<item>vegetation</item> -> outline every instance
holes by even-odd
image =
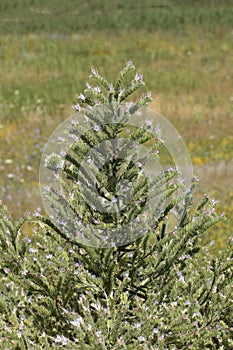
[[[3,282],[0,295],[0,341],[2,349],[71,349],[83,350],[100,349],[133,349],[173,350],[180,349],[229,349],[233,347],[231,315],[233,311],[232,275],[233,271],[232,239],[228,241],[228,246],[218,258],[211,255],[212,243],[207,246],[201,246],[201,238],[204,232],[224,218],[215,212],[215,202],[205,195],[195,207],[193,195],[195,180],[188,189],[181,184],[176,168],[162,169],[160,173],[150,179],[140,170],[151,157],[156,156],[161,144],[160,139],[155,137],[150,123],[145,123],[137,129],[131,129],[125,138],[148,147],[148,155],[142,154],[135,163],[134,152],[124,159],[115,156],[116,145],[119,141],[119,150],[129,151],[129,142],[122,145],[121,138],[130,116],[135,118],[135,112],[151,101],[151,95],[147,94],[135,102],[126,104],[122,110],[122,102],[135,91],[144,85],[141,74],[136,73],[132,62],[128,62],[111,85],[93,68],[91,75],[95,86],[89,85],[78,97],[78,104],[74,107],[80,114],[84,114],[91,127],[86,130],[79,124],[73,122],[70,126],[70,133],[76,136],[74,144],[63,155],[52,153],[45,158],[45,165],[61,183],[60,191],[56,191],[50,186],[47,197],[58,217],[52,220],[36,212],[34,217],[25,217],[15,224],[5,206],[0,206],[0,275]],[[116,184],[122,179],[129,180],[132,185],[131,204],[120,210],[101,212],[99,202],[94,210],[85,198],[85,189],[89,188],[91,200],[105,201],[114,198],[113,205],[118,205],[120,201]],[[93,196],[92,173],[86,174],[82,163],[93,146],[105,140],[112,140],[104,150],[108,160],[96,175],[96,190],[99,196]],[[121,236],[108,235],[111,228],[124,228],[130,222],[138,227],[130,241],[120,245],[124,230],[116,232]],[[74,225],[82,219],[81,232],[76,230],[66,231],[69,215],[63,216],[63,211],[70,207],[76,218],[70,223]],[[90,234],[95,229],[101,244],[85,245],[80,237],[80,233],[94,239]],[[31,237],[25,236],[21,230],[25,222],[30,222],[34,232]],[[148,207],[148,199],[153,199],[158,198],[152,214]],[[98,161],[103,154],[97,150],[92,159]],[[141,224],[147,225],[146,232],[141,233]],[[99,110],[100,103],[104,100],[106,108]],[[90,159],[90,169],[95,168],[96,163]],[[172,216],[176,225],[168,225]],[[109,122],[109,110],[112,117]],[[122,195],[124,203],[125,190]],[[88,225],[92,228],[89,232]]]
[[[213,29],[232,26],[233,11],[231,1],[229,0],[220,1],[216,0],[198,0],[193,3],[191,0],[168,0],[163,2],[150,0],[140,0],[136,2],[132,0],[123,1],[119,0],[112,2],[101,0],[84,2],[80,0],[70,0],[65,4],[60,0],[52,0],[48,2],[43,0],[38,1],[34,0],[11,0],[13,1],[2,0],[0,7],[2,13],[1,30],[4,34],[9,33],[21,34],[36,33],[40,33],[69,35],[75,32],[86,32],[94,29],[99,30],[104,30],[108,29],[114,32],[118,31],[136,29],[143,29],[147,31],[154,31],[160,29],[182,31],[185,29],[200,28]]]
[[[232,65],[232,10],[231,1],[167,1],[162,7],[153,1],[115,1],[110,3],[103,0],[93,2],[69,1],[65,3],[61,1],[10,1],[2,0],[0,6],[1,19],[0,24],[0,61],[1,69],[0,106],[0,197],[8,206],[14,218],[18,218],[27,210],[33,211],[42,206],[38,186],[38,170],[42,150],[49,136],[57,126],[73,112],[71,101],[75,102],[77,91],[83,89],[90,66],[98,66],[107,78],[114,76],[126,60],[133,59],[139,70],[143,71],[148,87],[152,92],[155,101],[148,107],[157,110],[172,122],[184,139],[191,155],[196,174],[200,176],[199,192],[210,192],[220,201],[219,210],[224,210],[228,218],[228,222],[217,225],[211,232],[209,240],[216,239],[218,250],[222,248],[231,234],[233,205],[232,198],[233,189],[230,177],[232,170],[232,141],[233,115],[232,78],[230,74]]]

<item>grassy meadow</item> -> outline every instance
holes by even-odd
[[[96,68],[111,81],[127,60],[132,59],[138,72],[143,74],[147,87],[152,93],[154,100],[149,107],[158,111],[174,125],[182,136],[190,153],[194,168],[194,173],[200,177],[200,182],[197,195],[204,192],[209,193],[219,201],[218,208],[219,212],[224,211],[228,219],[209,231],[207,239],[216,239],[216,250],[221,249],[232,232],[233,218],[233,93],[232,88],[233,68],[233,8],[230,1],[170,1],[158,2],[147,0],[135,2],[131,0],[110,2],[103,0],[83,2],[79,1],[10,0],[2,0],[0,4],[0,133],[0,197],[8,206],[14,218],[19,218],[27,209],[31,212],[42,206],[39,190],[38,175],[41,153],[49,136],[59,124],[73,113],[72,107],[79,92],[84,88],[92,66]]]

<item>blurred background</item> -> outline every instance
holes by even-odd
[[[40,196],[38,180],[40,159],[45,143],[50,135],[59,124],[73,113],[72,105],[76,102],[76,97],[84,88],[92,67],[97,67],[100,73],[112,80],[127,60],[133,60],[138,72],[143,74],[147,86],[155,100],[148,107],[158,111],[174,125],[182,136],[190,153],[194,168],[194,173],[201,179],[196,193],[197,198],[203,193],[210,193],[212,197],[219,201],[217,207],[218,213],[225,212],[228,220],[217,225],[206,233],[205,240],[216,240],[216,253],[224,247],[228,237],[232,236],[233,214],[233,68],[233,3],[229,0],[160,0],[114,0],[91,0],[87,1],[75,0],[1,0],[0,7],[0,197],[7,205],[13,217],[18,220],[26,211],[43,210]]]

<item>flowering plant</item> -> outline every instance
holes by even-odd
[[[233,311],[232,304],[232,239],[219,257],[211,256],[211,246],[200,246],[202,233],[223,218],[215,213],[213,202],[206,195],[195,208],[193,202],[194,180],[188,190],[182,196],[177,193],[182,184],[174,184],[174,178],[177,174],[175,169],[163,173],[161,188],[165,193],[163,197],[164,208],[154,220],[149,231],[121,245],[117,242],[109,247],[91,246],[78,241],[65,229],[52,220],[37,213],[35,217],[25,217],[17,223],[13,222],[5,206],[1,204],[0,215],[0,275],[1,281],[0,304],[0,343],[2,349],[49,349],[53,348],[85,350],[97,349],[101,350],[138,349],[229,349],[233,347],[231,315]],[[130,177],[134,189],[130,211],[121,210],[120,215],[114,215],[110,212],[97,212],[84,202],[76,179],[78,171],[83,171],[68,151],[65,155],[65,163],[55,153],[46,159],[46,166],[56,173],[60,170],[68,181],[67,190],[77,191],[72,195],[62,199],[66,205],[75,206],[75,215],[83,217],[83,225],[88,224],[102,228],[117,227],[125,220],[136,220],[138,215],[143,212],[148,194],[148,186],[138,176],[140,165],[128,162],[126,167],[115,173],[111,172],[116,164],[112,163],[102,169],[98,178],[105,190],[98,192],[100,196],[111,196],[116,199],[116,186],[112,189],[110,185],[117,182],[117,177],[123,174],[125,179]],[[99,85],[93,88],[88,82],[87,87],[78,97],[79,103],[74,108],[79,112],[85,110],[86,114],[100,103],[120,103],[140,87],[144,86],[142,76],[137,73],[123,88],[125,78],[135,70],[132,62],[128,62],[111,86],[96,70],[92,70],[91,76]],[[73,148],[80,157],[95,140],[94,136],[99,132],[99,138],[106,134],[115,136],[123,130],[123,121],[117,125],[109,125],[104,128],[95,122],[91,132],[83,136],[78,148]],[[144,143],[151,139],[151,134],[147,124],[140,133],[136,130],[131,131],[131,137]],[[137,111],[151,100],[151,95],[147,94],[135,104],[127,104],[127,111]],[[22,235],[22,225],[29,220],[33,226],[33,233],[29,238]],[[57,191],[50,191],[50,201],[55,209],[61,202],[61,197]],[[168,220],[174,213],[176,217],[176,224],[171,231]],[[106,95],[101,92],[100,85],[105,89]],[[153,150],[158,148],[159,142]]]

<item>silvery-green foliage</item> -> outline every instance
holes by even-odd
[[[5,206],[1,204],[0,212],[0,347],[5,350],[33,349],[108,350],[129,350],[226,349],[233,348],[232,301],[232,274],[233,270],[232,249],[233,240],[229,241],[225,250],[217,258],[211,254],[211,246],[202,246],[201,241],[203,233],[223,218],[215,213],[214,202],[206,195],[197,206],[193,205],[193,193],[195,186],[193,182],[189,191],[180,197],[177,187],[171,187],[165,197],[167,205],[149,232],[128,244],[109,248],[97,248],[86,246],[70,238],[48,218],[38,215],[34,217],[25,217],[15,224]],[[92,87],[88,84],[86,90],[79,97],[78,110],[92,107],[99,101],[120,102],[138,88],[144,86],[141,75],[135,74],[131,81],[124,88],[123,83],[126,76],[134,71],[133,63],[128,62],[112,85],[93,68],[91,75],[98,83],[98,87]],[[54,153],[48,160],[49,166],[55,171],[64,166]],[[128,110],[134,110],[147,103],[151,97],[147,95],[137,103],[128,105]],[[135,199],[139,193],[143,196],[144,183],[135,178]],[[22,232],[25,221],[29,221],[33,227],[32,234],[26,237]],[[64,168],[64,173],[72,181],[77,170],[75,162],[72,169]],[[90,134],[83,143],[83,152],[88,144],[95,141]],[[120,169],[133,178],[134,174],[134,167]],[[147,138],[147,130],[144,134],[132,134],[132,138]],[[175,215],[177,222],[176,226],[170,226],[170,220]],[[92,216],[87,207],[79,209],[86,212],[87,219]],[[105,134],[117,131],[106,128]],[[108,92],[103,95],[100,86]],[[67,154],[67,161],[72,160]],[[126,215],[134,215],[133,211]]]
[[[1,294],[0,298],[1,326],[0,336],[2,349],[48,349],[54,346],[63,349],[145,349],[230,349],[232,345],[232,326],[231,322],[232,306],[232,240],[225,252],[218,258],[211,256],[208,251],[208,247],[198,247],[193,243],[197,241],[198,232],[192,232],[192,223],[189,228],[178,229],[173,232],[164,232],[163,228],[125,247],[114,247],[109,249],[84,247],[71,244],[61,237],[44,222],[35,227],[32,239],[21,237],[20,229],[14,226],[4,207],[1,211]],[[207,222],[203,211],[199,220],[200,228]],[[210,215],[208,219],[211,223],[217,220]]]

